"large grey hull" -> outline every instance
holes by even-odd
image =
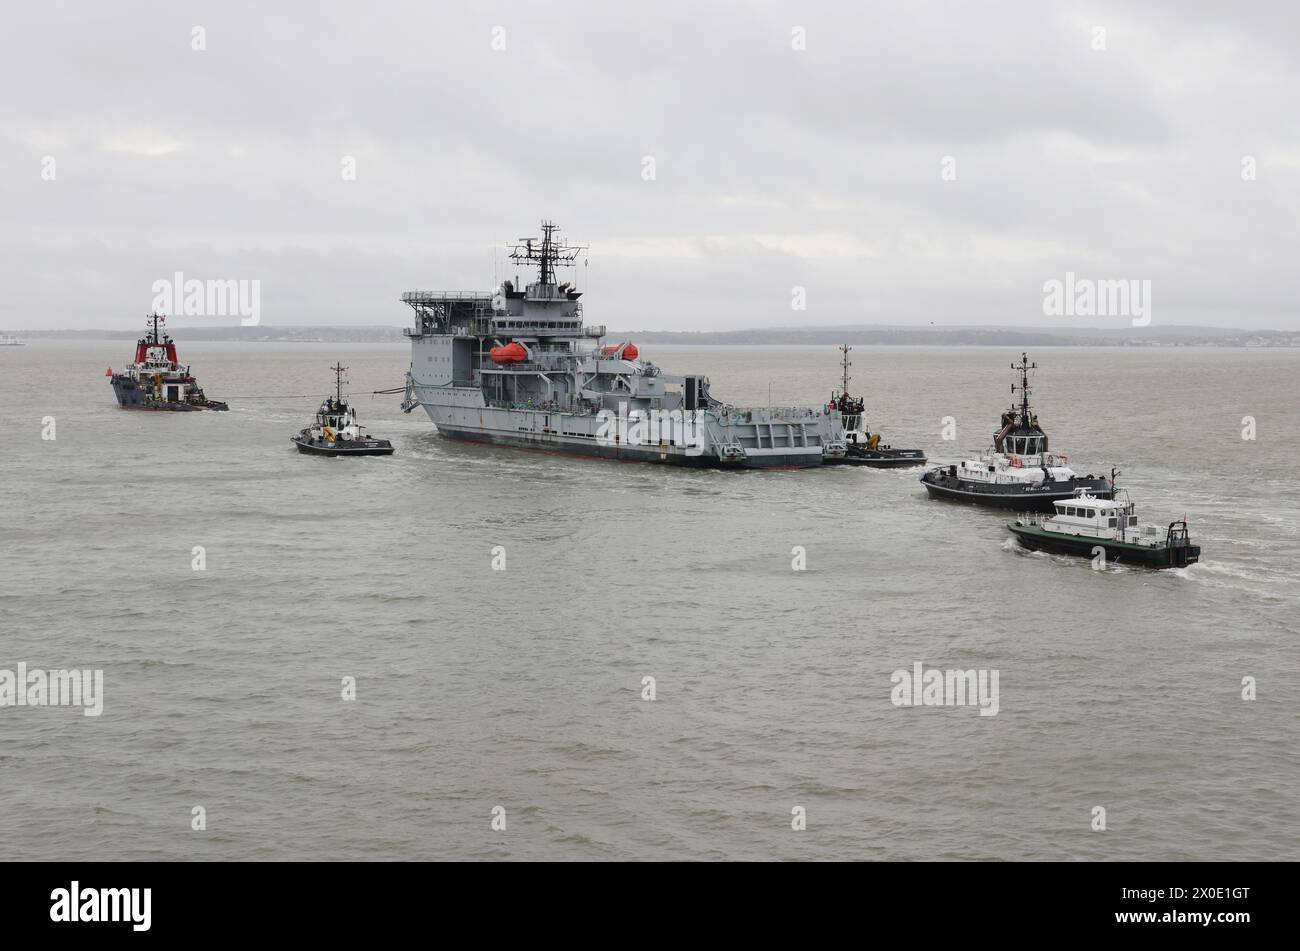
[[[551,435],[513,435],[455,428],[444,424],[438,427],[438,432],[445,437],[459,441],[563,455],[582,456],[628,462],[640,462],[702,468],[757,469],[783,469],[804,468],[821,465],[820,455],[813,462],[808,455],[774,454],[755,459],[746,457],[730,462],[710,453],[692,455],[676,450],[620,445],[602,445],[593,440],[559,437]]]
[[[459,406],[424,402],[423,407],[442,435],[455,440],[558,454],[690,467],[746,469],[785,469],[814,467],[822,464],[821,445],[749,448],[742,452],[721,452],[707,440],[703,446],[693,449],[667,440],[659,444],[640,445],[597,438],[599,423],[594,417],[563,414],[541,410],[523,410],[467,405]]]

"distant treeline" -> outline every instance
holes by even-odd
[[[633,340],[646,343],[689,345],[807,345],[982,346],[1016,347],[1065,346],[1169,346],[1300,347],[1300,332],[1174,326],[1112,329],[1100,328],[931,327],[846,326],[840,327],[755,329],[734,331],[609,331],[606,340]],[[178,340],[194,341],[395,343],[404,341],[403,327],[393,326],[260,326],[170,327]],[[13,333],[23,339],[136,339],[141,332],[130,330],[28,330]]]

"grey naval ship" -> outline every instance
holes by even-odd
[[[165,322],[165,317],[153,313],[146,319],[150,329],[137,343],[134,361],[123,372],[114,373],[111,367],[106,371],[120,406],[124,408],[163,411],[198,411],[203,410],[226,411],[228,404],[208,399],[187,365],[179,364],[175,342],[159,326]]]
[[[606,327],[585,325],[580,291],[570,282],[557,283],[557,268],[572,267],[583,247],[560,242],[554,222],[542,221],[542,237],[522,239],[512,248],[511,261],[537,269],[537,280],[520,287],[507,279],[491,293],[409,291],[401,299],[415,310],[414,327],[406,330],[412,349],[403,408],[407,413],[421,406],[444,437],[526,449],[676,465],[763,469],[812,467],[845,456],[845,431],[838,408],[737,408],[712,397],[707,376],[670,376],[641,356],[634,343],[603,344]]]

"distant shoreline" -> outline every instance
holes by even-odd
[[[1037,347],[1046,346],[1126,347],[1179,346],[1265,348],[1300,348],[1300,331],[1244,330],[1182,326],[1107,329],[1099,328],[927,327],[848,326],[840,327],[755,329],[732,331],[610,331],[606,340],[634,340],[640,343],[690,345],[768,345],[951,346]],[[268,326],[174,327],[178,341],[207,341],[303,343],[404,343],[403,326],[330,327],[326,326]],[[135,340],[141,332],[134,330],[9,330],[4,333],[22,340]]]

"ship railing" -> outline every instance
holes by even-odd
[[[583,327],[564,321],[550,321],[524,322],[512,317],[497,317],[490,324],[490,331],[493,335],[510,336],[567,337],[576,337],[583,335]]]
[[[793,406],[787,407],[735,407],[728,403],[713,411],[723,420],[733,420],[743,422],[765,422],[812,421],[823,415],[818,411],[808,407]]]
[[[401,293],[401,301],[408,303],[431,303],[465,301],[486,301],[491,302],[494,294],[474,291],[470,292],[454,291],[432,291],[414,290]]]
[[[576,414],[579,410],[573,407],[569,407],[554,401],[516,401],[488,398],[484,401],[488,407],[502,409],[567,414]]]

